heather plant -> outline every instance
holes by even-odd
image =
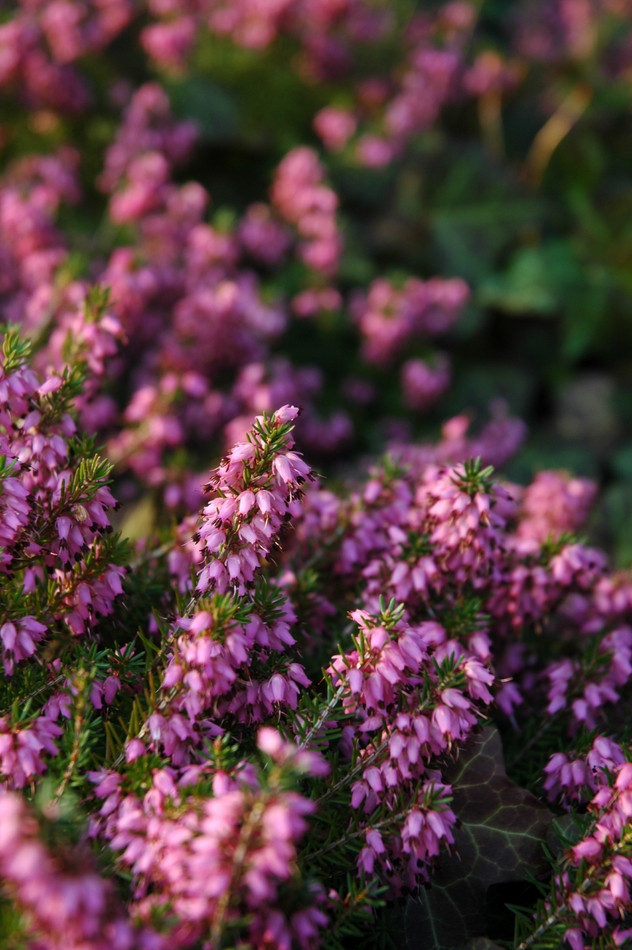
[[[629,249],[626,127],[630,77],[630,9],[624,0],[533,0],[407,4],[404,0],[23,0],[0,9],[0,660],[0,946],[25,950],[407,946],[440,950],[598,950],[632,945],[629,683],[632,672],[632,580],[603,550],[604,526],[585,527],[603,476],[608,498],[624,505],[630,468],[624,432]],[[603,414],[578,434],[584,389]],[[614,507],[615,546],[620,565],[627,524]]]
[[[294,446],[292,432],[299,410],[288,405],[260,417],[211,474],[197,523],[188,518],[169,543],[133,551],[108,533],[109,471],[74,434],[89,367],[77,345],[65,372],[42,385],[29,363],[29,347],[8,327],[2,347],[8,406],[3,425],[7,448],[3,489],[11,507],[2,565],[6,578],[1,634],[5,653],[2,867],[4,932],[25,946],[342,946],[379,924],[386,936],[402,927],[411,941],[418,896],[430,885],[424,945],[447,946],[431,896],[449,888],[432,882],[451,852],[462,847],[469,814],[486,787],[458,783],[458,769],[478,769],[490,749],[484,721],[495,720],[516,760],[529,758],[533,787],[578,818],[581,838],[568,850],[558,845],[529,869],[550,892],[532,918],[522,911],[516,946],[551,946],[561,938],[575,948],[608,938],[612,947],[625,943],[631,861],[627,839],[626,727],[603,712],[626,697],[632,642],[622,580],[608,573],[604,556],[574,541],[563,529],[578,525],[585,507],[584,493],[560,479],[551,483],[571,503],[543,541],[540,527],[550,495],[533,490],[515,498],[479,460],[457,461],[471,446],[463,429],[404,462],[389,458],[353,489],[325,490]],[[522,790],[525,819],[500,817],[496,835],[533,837],[531,810],[540,809],[536,837],[543,849],[553,814]],[[462,944],[479,934],[465,916],[455,926]],[[93,320],[103,318],[106,301],[92,295],[85,305]],[[25,427],[33,444],[21,463]],[[487,939],[500,936],[484,923]]]

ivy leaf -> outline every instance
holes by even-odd
[[[524,247],[516,251],[506,271],[490,279],[481,290],[481,298],[483,303],[513,314],[529,313],[548,316],[557,312],[563,304],[565,293],[575,282],[582,280],[582,268],[566,242],[556,241],[537,246]]]
[[[581,249],[564,240],[552,240],[539,245],[519,248],[514,254],[506,270],[489,278],[480,288],[479,301],[481,305],[494,307],[510,315],[528,314],[548,318],[563,314],[563,333],[562,356],[571,360],[578,359],[597,343],[603,332],[603,313],[607,311],[615,282],[613,275],[605,266],[588,261]]]
[[[486,726],[465,745],[457,762],[443,772],[445,780],[453,786],[453,809],[461,822],[461,827],[455,831],[455,846],[452,854],[445,855],[431,878],[430,887],[422,890],[418,898],[410,901],[405,911],[407,946],[413,950],[464,950],[471,947],[493,947],[491,940],[502,937],[498,932],[490,933],[490,918],[497,916],[497,909],[491,906],[491,897],[497,885],[515,882],[520,886],[532,875],[543,875],[547,869],[543,848],[553,817],[549,809],[529,792],[517,786],[506,774],[501,740],[495,727]],[[488,938],[487,944],[479,942],[476,938]],[[498,931],[496,922],[491,930]]]

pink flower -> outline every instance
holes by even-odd
[[[327,148],[336,151],[343,149],[355,131],[357,122],[353,115],[344,110],[333,107],[325,107],[318,112],[314,120],[314,128]]]
[[[436,354],[432,366],[421,360],[409,360],[402,366],[402,387],[405,401],[408,407],[416,411],[425,411],[433,405],[447,389],[450,383],[450,371],[449,362],[446,356],[442,354]]]

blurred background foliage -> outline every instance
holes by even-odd
[[[586,3],[594,11],[592,32],[581,49],[564,46],[539,58],[524,49],[525,23],[547,16],[546,0],[476,0],[467,60],[491,50],[515,69],[516,83],[501,95],[467,96],[449,103],[429,129],[414,135],[401,155],[382,168],[361,167],[349,150],[326,153],[312,126],[315,114],[326,105],[352,106],[349,77],[310,80],[301,69],[302,45],[296,36],[282,35],[264,49],[248,49],[210,31],[200,33],[185,73],[166,71],[139,54],[139,36],[148,19],[143,9],[104,52],[87,56],[81,66],[92,87],[93,103],[79,118],[25,110],[10,96],[2,97],[3,162],[70,142],[81,151],[84,198],[80,206],[60,211],[61,228],[72,237],[68,276],[90,276],[92,262],[127,235],[104,217],[104,198],[93,186],[120,118],[110,93],[116,84],[158,80],[167,89],[175,115],[196,121],[201,136],[192,160],[178,171],[180,181],[199,180],[212,195],[211,220],[221,230],[253,203],[266,198],[275,167],[290,148],[306,143],[319,151],[340,202],[339,214],[346,244],[338,286],[345,291],[381,276],[462,276],[473,290],[466,314],[443,345],[453,360],[453,383],[447,394],[426,417],[407,416],[415,436],[437,433],[440,421],[463,410],[484,419],[491,400],[501,397],[530,427],[526,445],[505,475],[523,483],[541,468],[564,468],[598,480],[602,490],[588,535],[609,549],[618,565],[632,565],[632,119],[632,12],[627,3]],[[296,363],[317,362],[334,375],[353,358],[349,324],[337,314],[322,314],[316,323],[295,320],[282,348]],[[442,7],[422,0],[394,0],[386,5],[401,27],[379,42],[354,49],[353,78],[397,73],[402,40],[412,17]],[[263,276],[270,294],[292,295],[301,285],[300,264]],[[407,415],[388,375],[376,370],[374,378],[393,414]],[[383,433],[366,431],[361,449],[379,450]],[[12,17],[11,4],[0,13],[6,22]]]

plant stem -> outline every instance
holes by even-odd
[[[322,709],[319,716],[301,740],[299,748],[303,749],[307,748],[313,737],[318,734],[325,724],[345,692],[345,684],[341,683]]]
[[[63,795],[76,769],[81,751],[82,741],[82,731],[85,721],[84,716],[91,679],[86,669],[79,669],[76,680],[78,684],[77,696],[73,720],[73,726],[74,732],[73,743],[68,763],[63,776],[53,796],[53,801],[58,802]]]
[[[258,826],[265,810],[266,800],[261,796],[255,802],[241,829],[232,864],[231,878],[228,885],[218,900],[212,923],[210,944],[215,948],[220,948],[225,918],[235,886],[246,859],[252,835]]]

